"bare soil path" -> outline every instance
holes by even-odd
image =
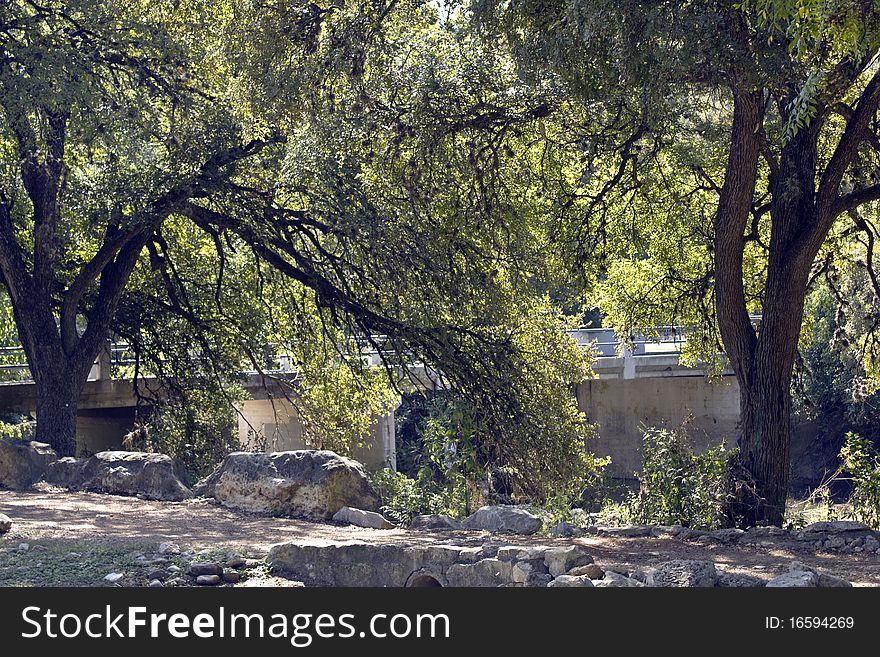
[[[294,519],[267,517],[231,510],[201,498],[180,503],[147,501],[137,498],[46,490],[22,492],[0,491],[0,510],[15,522],[11,531],[0,539],[0,583],[20,583],[14,573],[27,571],[23,565],[4,564],[4,555],[14,555],[22,542],[38,550],[79,554],[85,547],[99,555],[120,554],[150,548],[154,551],[160,542],[174,542],[184,550],[221,552],[230,550],[258,559],[264,556],[274,543],[303,540],[356,540],[415,545],[446,543],[475,546],[492,540],[515,544],[563,544],[574,540],[543,537],[495,537],[480,532],[421,532],[405,530],[374,530]],[[785,548],[770,546],[708,545],[661,538],[592,537],[575,540],[589,549],[599,565],[620,564],[647,570],[657,563],[674,559],[705,559],[714,561],[720,570],[768,579],[787,570],[794,559],[850,581],[857,586],[880,586],[880,556],[869,554],[814,553],[811,548]],[[30,584],[66,585],[64,569],[55,568]],[[80,566],[73,560],[71,568]]]

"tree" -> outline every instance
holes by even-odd
[[[878,135],[880,11],[875,3],[855,0],[835,3],[764,0],[741,2],[578,2],[569,0],[505,3],[486,0],[472,5],[481,29],[506,38],[526,78],[559,85],[580,109],[559,119],[570,126],[558,148],[581,154],[577,175],[556,189],[563,247],[570,244],[580,266],[590,265],[612,321],[626,329],[658,319],[700,319],[699,343],[707,353],[718,335],[740,386],[741,429],[738,462],[733,465],[741,486],[729,512],[741,524],[781,523],[789,484],[791,385],[807,290],[841,258],[857,255],[874,272],[880,143]],[[863,356],[874,353],[873,341],[863,339]],[[753,325],[749,311],[762,313],[759,327]],[[878,295],[877,276],[868,277]]]
[[[531,284],[546,269],[542,201],[534,194],[537,128],[532,121],[546,112],[547,96],[518,82],[508,61],[439,19],[435,9],[421,2],[285,3],[174,1],[15,0],[0,7],[0,272],[37,387],[37,436],[66,455],[74,451],[76,401],[96,354],[111,331],[130,340],[142,365],[179,387],[189,371],[195,386],[224,388],[244,362],[260,370],[266,342],[283,342],[301,372],[297,394],[311,394],[306,402],[352,403],[331,394],[345,370],[362,379],[359,344],[372,342],[385,356],[392,385],[401,386],[398,365],[427,362],[479,410],[486,427],[486,449],[494,463],[510,466],[521,491],[539,496],[589,462],[583,448],[588,429],[572,400],[571,385],[587,375],[587,358],[559,330],[566,321]]]

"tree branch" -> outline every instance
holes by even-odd
[[[880,102],[880,70],[874,74],[862,94],[852,114],[820,181],[817,193],[817,207],[823,230],[838,216],[833,214],[843,176],[857,154],[859,145],[867,138],[870,122],[876,113]]]

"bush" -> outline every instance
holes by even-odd
[[[238,449],[235,411],[228,399],[214,391],[189,391],[187,397],[165,400],[157,404],[148,423],[137,426],[123,441],[123,445],[128,449],[162,453],[180,459],[193,479],[198,479],[210,473],[229,453]]]
[[[371,475],[370,480],[383,502],[382,512],[389,518],[400,525],[409,525],[415,515],[426,514],[444,514],[460,517],[466,516],[466,497],[460,483],[450,486],[441,486],[431,479],[425,477],[413,478],[390,469],[383,469]]]
[[[852,492],[849,499],[852,517],[868,525],[876,530],[880,530],[880,454],[872,442],[851,432],[846,435],[846,441],[840,453],[841,464],[841,473],[849,476],[852,483]]]
[[[699,454],[693,450],[685,424],[673,430],[653,427],[646,429],[643,436],[644,466],[639,492],[631,494],[628,505],[633,519],[641,524],[676,524],[697,529],[716,529],[724,524],[724,507],[729,495],[727,465],[730,453],[723,445]]]
[[[30,416],[7,415],[2,415],[0,418],[0,440],[21,441],[30,441],[34,439],[35,429],[36,423],[30,419]]]

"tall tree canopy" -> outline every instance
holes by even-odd
[[[601,307],[616,326],[626,328],[676,321],[699,325],[691,346],[708,358],[722,346],[740,386],[741,432],[736,472],[739,488],[730,515],[741,523],[781,522],[788,488],[791,409],[790,389],[808,289],[820,278],[837,281],[836,271],[850,261],[867,273],[861,280],[873,287],[873,312],[861,313],[863,331],[850,343],[869,372],[876,376],[878,281],[875,269],[880,162],[880,66],[880,5],[870,0],[817,1],[669,2],[551,0],[477,1],[469,6],[489,40],[504,39],[518,60],[521,77],[546,86],[556,84],[570,105],[559,105],[557,151],[568,152],[573,171],[554,186],[559,243],[583,270],[586,286],[600,296]],[[749,313],[761,313],[760,325],[754,326]],[[841,312],[847,313],[848,299],[841,295]]]
[[[304,371],[305,390],[320,389],[320,372],[360,372],[356,343],[381,334],[383,350],[399,359],[429,362],[480,409],[489,424],[488,451],[496,462],[511,467],[523,490],[537,494],[585,465],[583,419],[571,402],[571,384],[586,376],[586,359],[559,330],[564,319],[534,289],[533,281],[545,273],[544,200],[535,193],[540,126],[533,121],[548,112],[547,92],[522,83],[508,59],[439,19],[436,8],[420,2],[331,3],[170,0],[13,0],[0,6],[0,271],[37,388],[37,436],[67,455],[74,450],[76,402],[97,352],[112,330],[129,339],[153,371],[179,377],[189,369],[206,379],[227,377],[247,359],[257,365],[262,344],[282,341]]]

